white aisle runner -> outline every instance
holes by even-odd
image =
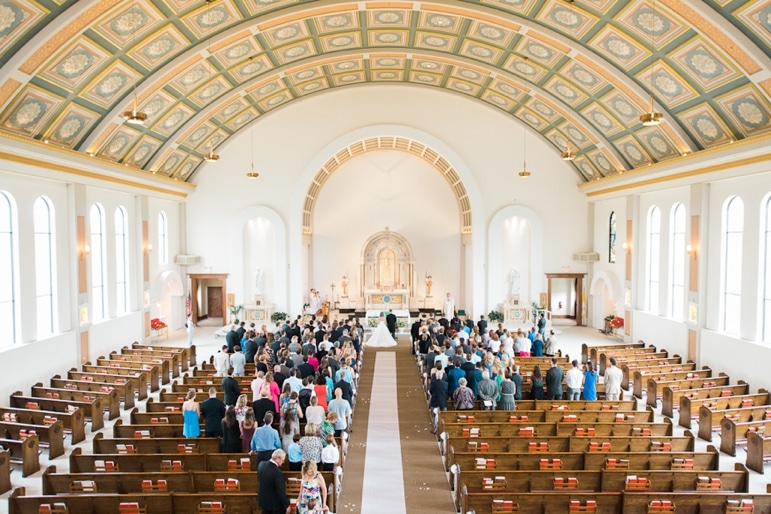
[[[381,351],[376,354],[369,414],[364,475],[362,491],[362,514],[397,514],[406,512],[398,415],[395,353]]]

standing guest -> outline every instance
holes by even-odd
[[[616,366],[617,362],[615,358],[612,356],[609,360],[611,365],[605,370],[605,393],[607,401],[617,401],[620,399],[621,389],[621,385],[623,374],[621,370]]]
[[[229,356],[227,350],[227,345],[223,345],[221,349],[214,357],[214,365],[216,372],[216,376],[225,376],[228,368],[230,364]]]
[[[333,471],[335,467],[338,463],[340,458],[340,451],[333,433],[327,433],[325,442],[326,444],[322,450],[321,458],[322,460],[322,471]]]
[[[201,414],[204,418],[205,437],[222,437],[222,424],[221,422],[225,415],[225,403],[217,398],[217,389],[212,386],[209,390],[209,398],[202,403],[200,407]]]
[[[483,377],[478,386],[479,398],[482,410],[496,410],[496,402],[499,392],[497,384],[494,380],[490,379],[490,373],[487,369],[482,372],[482,377]]]
[[[281,467],[286,458],[286,452],[280,449],[276,449],[271,455],[268,462],[259,470],[258,477],[259,483],[258,504],[263,514],[290,514],[291,510],[291,504],[286,494],[285,485],[285,481]]]
[[[234,347],[235,353],[230,356],[230,363],[234,370],[234,376],[244,376],[245,372],[246,356],[242,353],[240,344]]]
[[[182,406],[183,414],[183,436],[189,438],[200,437],[200,408],[199,403],[195,400],[196,396],[196,392],[194,389],[190,389],[187,394],[186,399]]]
[[[314,389],[315,395],[319,408],[320,406],[325,412],[328,404],[328,397],[329,393],[325,377],[321,372],[315,382]]]
[[[557,339],[555,335],[553,328],[549,333],[549,337],[546,340],[544,347],[544,356],[553,357],[557,350]]]
[[[327,490],[324,478],[318,470],[316,463],[312,461],[305,461],[302,468],[302,475],[301,486],[297,501],[297,514],[314,514],[319,511],[327,510],[326,508]]]
[[[276,412],[280,412],[280,402],[279,402],[281,390],[278,384],[274,379],[274,376],[272,372],[268,372],[265,376],[265,380],[266,384],[269,388],[270,394],[271,399],[274,401]]]
[[[334,412],[328,412],[326,419],[322,423],[320,427],[320,436],[324,445],[326,444],[326,439],[330,433],[334,438],[334,426],[337,420],[337,414]]]
[[[541,372],[540,365],[535,365],[532,372],[531,381],[531,399],[540,400],[544,399],[543,376]]]
[[[245,412],[243,420],[240,425],[241,429],[241,452],[245,453],[249,453],[252,439],[257,426],[253,409],[249,406]]]
[[[583,379],[583,375],[578,366],[578,360],[572,360],[572,367],[565,376],[565,380],[567,388],[567,400],[579,400]]]
[[[542,335],[540,333],[536,335],[535,339],[532,344],[531,350],[534,357],[543,357],[544,343]]]
[[[334,390],[335,399],[330,402],[328,406],[328,412],[330,413],[334,412],[337,416],[337,419],[334,425],[335,431],[335,436],[338,437],[348,428],[352,414],[352,410],[349,402],[342,398],[342,391],[339,387]]]
[[[257,343],[255,339],[255,332],[250,332],[244,345],[243,350],[245,362],[249,363],[253,363],[257,352],[259,348]]]
[[[537,325],[538,327],[538,332],[542,337],[542,339],[545,335],[547,322],[546,321],[545,314],[542,312],[539,317]]]
[[[297,441],[298,440],[293,440],[290,444],[288,448],[287,454],[289,461],[289,471],[302,471],[302,451]]]
[[[444,373],[440,370],[439,372],[432,374],[432,376],[429,387],[430,399],[430,408],[438,408],[442,411],[447,410],[448,386],[449,387],[448,381],[445,378]]]
[[[295,392],[299,393],[303,386],[302,379],[296,376],[300,373],[294,368],[289,369],[289,377],[284,382],[290,384],[291,390]]]
[[[262,389],[265,383],[264,372],[257,371],[255,377],[251,383],[252,397],[253,395],[252,401],[253,403],[259,400]]]
[[[304,430],[304,436],[298,441],[302,451],[302,459],[303,463],[312,462],[320,464],[321,460],[321,452],[323,448],[322,440],[318,435],[318,426],[306,422]]]
[[[237,331],[237,327],[234,323],[229,331],[226,336],[226,341],[227,343],[225,347],[227,353],[233,353],[235,346],[241,342],[241,338]]]
[[[282,439],[282,447],[287,451],[289,444],[293,441],[295,436],[299,434],[300,424],[299,419],[304,416],[297,401],[297,393],[292,392],[289,399],[281,408],[281,419],[280,428]]]
[[[500,385],[500,401],[497,406],[497,410],[507,410],[511,411],[515,410],[515,397],[516,387],[512,379],[512,375],[510,370],[507,367],[504,371],[504,378]]]
[[[321,424],[325,418],[325,409],[318,404],[319,396],[312,396],[311,398],[309,407],[305,410],[306,420],[307,423],[311,423],[315,425],[321,425]]]
[[[260,462],[269,460],[274,450],[281,449],[281,443],[278,432],[272,427],[273,419],[273,412],[267,412],[264,417],[262,426],[255,429],[250,446],[251,450],[257,454],[257,459],[258,467]]]
[[[564,372],[560,366],[558,366],[558,362],[556,358],[551,358],[551,366],[546,375],[547,394],[546,399],[549,400],[561,400],[563,395],[562,383],[564,375]]]
[[[472,410],[475,406],[475,396],[473,390],[467,386],[467,379],[462,377],[459,381],[458,387],[453,394],[452,398],[454,407],[457,410]]]
[[[236,335],[237,333],[238,340],[236,344],[239,344],[244,338],[244,336],[246,332],[245,326],[245,322],[241,321],[239,326],[236,330]]]
[[[523,377],[520,372],[520,366],[515,364],[511,377],[512,382],[514,383],[515,389],[514,397],[515,401],[522,399],[522,386],[524,381]]]
[[[223,436],[221,444],[221,453],[238,453],[242,451],[241,434],[241,428],[235,416],[235,410],[233,406],[228,406],[226,410],[224,418],[221,420]]]
[[[584,400],[591,401],[597,400],[597,394],[596,385],[598,378],[596,371],[593,368],[592,362],[588,360],[586,369],[583,373],[583,396]]]
[[[232,366],[228,368],[227,376],[222,379],[222,386],[224,393],[224,403],[228,406],[235,406],[238,398],[240,395],[240,388],[237,380],[233,377],[234,369]]]
[[[264,384],[259,400],[253,403],[253,408],[255,412],[255,416],[258,421],[264,418],[266,413],[271,412],[273,418],[279,416],[275,409],[275,404],[270,396],[269,387]]]

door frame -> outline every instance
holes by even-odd
[[[583,314],[584,309],[583,304],[583,298],[582,294],[583,290],[583,284],[586,279],[586,273],[545,273],[548,281],[547,298],[547,307],[550,308],[552,300],[552,279],[573,279],[575,297],[576,301],[575,317],[577,326],[586,326]]]
[[[226,299],[227,297],[227,279],[230,274],[222,273],[192,273],[188,275],[191,281],[191,312],[193,323],[196,325],[199,319],[198,304],[197,297],[200,283],[200,281],[210,279],[217,280],[221,283],[223,297],[222,306],[222,314],[223,324],[227,319],[228,308]]]

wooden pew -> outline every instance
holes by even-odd
[[[172,382],[170,392],[179,395],[186,395],[190,389],[194,389],[199,393],[208,393],[209,388],[214,387],[219,393],[224,391],[221,381],[221,378],[217,377],[213,380],[206,380],[208,381],[184,379],[182,383],[178,383],[176,380]],[[251,380],[236,377],[241,393],[248,395],[250,405],[253,392],[251,388]],[[203,384],[199,382],[208,382]]]
[[[86,380],[85,381],[66,379],[57,374],[50,379],[50,386],[53,388],[67,389],[83,391],[98,392],[109,392],[113,390],[117,391],[119,402],[122,398],[125,409],[133,408],[135,404],[134,395],[134,388],[126,384],[117,384],[115,383],[109,384]]]
[[[682,469],[707,470],[719,470],[719,452],[712,446],[708,444],[706,452],[585,452],[584,457],[584,469],[613,469],[608,460],[616,459],[616,469],[622,466],[621,460],[628,461],[628,470],[665,470],[676,469],[676,460],[689,460],[693,462],[685,464],[691,468]]]
[[[584,342],[581,347],[581,363],[584,364],[590,359],[593,363],[598,363],[598,358],[599,352],[607,350],[609,351],[633,348],[645,348],[644,342],[639,342],[637,343],[630,343],[628,344],[624,343],[609,345],[588,345]]]
[[[196,365],[196,352],[197,350],[195,345],[191,345],[190,347],[184,346],[170,346],[148,345],[142,344],[138,342],[134,342],[131,346],[136,349],[158,350],[174,352],[178,352],[181,354],[180,363],[182,371],[187,371],[191,367]]]
[[[129,414],[129,424],[156,424],[161,423],[170,424],[183,424],[184,420],[183,412],[179,411],[162,413],[156,412],[139,412],[136,406]]]
[[[203,454],[174,453],[170,454],[108,454],[84,455],[79,447],[70,452],[70,473],[92,473],[97,472],[98,464],[104,463],[105,467],[109,468],[108,462],[113,462],[115,471],[146,472],[153,472],[166,471],[166,462],[172,463],[176,461],[181,463],[182,469],[175,469],[173,465],[170,471],[205,471],[207,464],[207,455]]]
[[[567,406],[567,410],[606,410],[615,408],[619,410],[637,410],[638,404],[636,399],[631,398],[617,401],[611,401],[559,400],[560,401],[546,400],[540,400],[524,399],[516,401],[516,410],[551,410],[556,407]],[[448,402],[448,406],[447,411],[442,411],[453,415],[464,414],[468,412],[482,412],[481,408],[470,411],[465,410],[459,411],[454,409],[452,402]]]
[[[176,396],[174,401],[162,402],[155,401],[152,397],[146,401],[145,408],[147,413],[156,413],[159,415],[164,412],[181,412],[183,402],[178,402]]]
[[[700,370],[672,372],[646,373],[645,370],[635,370],[633,374],[633,394],[638,398],[642,398],[642,391],[644,386],[653,382],[656,384],[666,382],[676,382],[688,380],[697,380],[708,381],[712,376],[712,371],[709,367],[705,366]],[[660,389],[654,387],[653,392],[656,398],[661,399],[663,395],[659,394]],[[651,395],[651,389],[649,385],[647,388],[647,394]],[[651,405],[650,399],[646,402]]]
[[[151,363],[166,362],[170,374],[168,380],[172,380],[180,375],[180,364],[181,354],[173,352],[131,348],[127,346],[120,348],[120,352],[111,352],[110,356],[118,354],[121,358],[125,356],[136,356],[149,358]]]
[[[748,433],[755,431],[763,435],[771,433],[771,420],[765,420],[736,423],[732,420],[727,418],[723,418],[720,423],[721,429],[721,437],[720,450],[732,456],[736,456],[736,447],[747,444]]]
[[[185,397],[189,388],[184,391],[169,391],[161,390],[159,393],[159,403],[177,403],[181,405],[185,400]],[[210,386],[204,386],[204,388],[197,388],[195,401],[202,402],[209,398],[208,390]],[[220,387],[217,393],[219,399],[224,401],[224,392],[221,387]]]
[[[0,443],[10,454],[10,462],[17,464],[21,464],[22,470],[22,476],[26,477],[40,470],[39,455],[39,439],[37,435],[33,435],[23,440],[4,438],[0,438]]]
[[[3,438],[21,440],[31,431],[35,433],[39,439],[39,443],[45,443],[48,449],[49,455],[49,459],[54,459],[64,454],[64,429],[62,421],[58,420],[47,424],[29,424],[20,422],[0,421],[0,432]]]
[[[0,407],[0,419],[36,425],[44,425],[54,419],[62,421],[64,432],[69,432],[71,435],[71,444],[77,444],[85,439],[85,423],[83,411],[78,408],[71,412],[63,412],[42,410],[10,407]]]
[[[12,486],[11,477],[11,453],[7,450],[0,450],[0,494],[3,494],[11,490]]]
[[[691,362],[685,364],[645,365],[631,368],[631,374],[633,386],[632,388],[634,396],[638,398],[641,397],[645,379],[658,377],[662,380],[670,380],[674,379],[685,378],[687,373],[693,373],[697,371],[695,363]],[[622,365],[622,373],[624,369],[630,370],[628,365]],[[709,374],[705,373],[705,376],[711,376],[711,369]],[[705,370],[710,368],[704,367]]]
[[[730,378],[722,372],[716,377],[705,378],[701,377],[689,379],[686,378],[673,380],[664,380],[656,381],[652,379],[647,379],[647,396],[646,403],[654,408],[657,406],[657,401],[660,397],[663,403],[663,394],[664,388],[669,387],[675,390],[681,390],[694,389],[708,387],[728,386],[730,382]],[[662,414],[671,417],[671,414],[664,414],[664,408],[662,405]]]
[[[652,422],[634,422],[626,421],[622,422],[604,423],[561,422],[551,423],[493,423],[489,424],[445,423],[441,431],[447,433],[451,437],[471,437],[510,436],[524,437],[557,436],[567,436],[591,432],[598,437],[603,436],[630,436],[641,431],[650,436],[672,436],[672,423],[667,418],[662,423]],[[532,428],[532,433],[521,429]],[[480,430],[471,430],[478,427]]]
[[[185,492],[192,492],[191,473],[187,471],[175,472],[119,472],[109,473],[105,472],[87,473],[57,473],[57,466],[48,466],[42,474],[43,495],[50,495],[67,494],[80,491],[83,482],[93,482],[93,488],[100,494],[104,493],[125,494],[140,494],[149,492],[143,488],[143,482],[150,480],[156,486],[158,480],[166,480],[166,491]]]
[[[27,496],[24,487],[15,488],[8,501],[9,514],[39,514],[41,505],[63,504],[70,514],[90,513],[99,514],[118,513],[121,504],[138,503],[146,514],[178,513],[183,514],[182,510],[174,510],[174,496],[170,494],[132,494],[128,495],[108,494],[89,495],[85,494],[71,494],[52,496]],[[197,511],[187,511],[193,513]]]
[[[599,361],[595,366],[599,373],[600,366],[603,371],[602,376],[610,364],[609,360],[612,356],[616,358],[618,368],[622,369],[622,378],[623,376],[623,370],[622,366],[625,364],[645,363],[645,365],[656,363],[671,363],[676,364],[681,362],[682,358],[678,355],[670,357],[668,351],[662,349],[661,351],[642,353],[633,353],[626,355],[618,355],[602,353],[599,354]],[[631,373],[626,379],[631,383]]]
[[[705,493],[698,491],[696,492],[675,492],[671,493],[663,492],[629,492],[622,495],[621,511],[625,514],[647,514],[652,512],[649,508],[652,501],[668,501],[677,508],[669,512],[710,514],[727,513],[731,514],[744,513],[758,513],[771,511],[771,494],[751,494],[731,493],[719,491]],[[743,500],[751,500],[754,504],[754,510],[730,510],[726,508],[728,500],[739,503]],[[655,512],[668,512],[663,509]]]
[[[96,373],[113,374],[131,376],[139,373],[144,374],[151,393],[160,390],[160,379],[157,369],[150,366],[137,366],[130,363],[123,364],[103,359],[101,364],[92,364],[88,362],[80,366],[83,372],[92,373]]]
[[[167,438],[163,437],[141,438],[115,438],[109,439],[105,438],[103,433],[96,434],[92,443],[93,447],[92,454],[107,454],[130,453],[146,454],[159,453],[167,454],[178,453],[218,453],[220,449],[220,438],[191,438],[177,437]]]
[[[518,510],[510,511],[525,514],[579,513],[606,514],[616,514],[620,513],[622,492],[589,493],[585,492],[515,493],[503,493],[487,491],[483,492],[471,492],[461,488],[461,512],[466,513],[471,511],[477,514],[486,514],[496,512],[506,512],[506,510],[493,511],[493,500],[506,501],[518,506]],[[596,508],[589,510],[570,511],[570,501],[578,501],[581,506],[585,506],[587,501],[596,502]]]
[[[136,393],[139,400],[145,400],[148,396],[148,380],[146,372],[139,372],[130,375],[110,374],[106,372],[91,373],[79,371],[75,368],[71,368],[68,372],[67,379],[74,380],[91,381],[104,384],[125,384]]]
[[[693,389],[684,391],[682,390],[675,391],[667,387],[664,388],[664,397],[662,410],[667,409],[671,418],[672,416],[672,406],[679,403],[679,425],[690,429],[692,426],[692,420],[698,418],[698,409],[700,405],[715,402],[718,398],[735,397],[737,398],[749,395],[749,385],[740,379],[738,385],[711,388]],[[760,389],[758,394],[767,394],[766,389]]]
[[[714,410],[702,404],[699,410],[699,425],[698,436],[702,439],[712,442],[712,431],[720,431],[719,420],[723,418],[730,418],[736,423],[741,423],[753,421],[771,420],[771,405],[758,405],[752,407]]]
[[[23,395],[21,391],[17,391],[11,395],[10,400],[11,407],[32,409],[36,410],[38,406],[40,410],[47,411],[52,411],[60,413],[72,412],[74,408],[78,408],[83,415],[83,419],[89,417],[92,410],[100,414],[90,418],[92,432],[97,431],[104,427],[104,421],[102,399],[98,397],[94,398],[88,402],[65,399],[44,398]]]
[[[31,396],[35,397],[44,398],[62,399],[70,401],[80,401],[85,403],[84,412],[86,418],[103,417],[104,411],[108,412],[108,419],[117,419],[120,415],[119,395],[116,390],[106,392],[96,391],[84,391],[60,388],[55,388],[45,387],[40,381],[31,387]],[[96,409],[93,400],[101,399],[102,410]]]
[[[676,355],[668,358],[657,358],[635,359],[625,360],[617,363],[617,367],[621,368],[622,374],[622,388],[629,391],[629,386],[632,381],[634,371],[642,369],[649,370],[654,367],[661,367],[668,366],[677,367],[689,365],[695,367],[695,363],[690,362],[683,364],[680,356]]]
[[[613,357],[617,359],[617,366],[620,360],[622,362],[634,359],[635,360],[644,359],[648,357],[652,359],[667,358],[669,355],[665,349],[658,350],[651,344],[648,348],[626,349],[612,351],[602,351],[597,354],[597,359],[593,361],[596,365],[599,374],[604,376],[606,368],[610,366],[610,358]]]
[[[170,368],[170,361],[163,358],[159,358],[151,356],[137,355],[123,355],[114,350],[106,358],[102,356],[97,359],[98,364],[103,365],[102,362],[123,363],[130,363],[135,365],[150,366],[158,370],[158,374],[162,384],[166,384],[171,381]]]
[[[567,410],[549,411],[515,411],[511,412],[501,411],[482,411],[478,416],[473,414],[474,422],[467,420],[455,422],[461,426],[472,424],[477,427],[493,424],[500,424],[519,427],[535,423],[552,423],[573,421],[579,423],[611,423],[619,421],[633,422],[654,422],[654,412],[649,409],[645,411],[622,411],[618,410],[604,411],[571,411]],[[445,417],[440,417],[439,427],[440,431],[445,431],[444,426],[452,424]],[[523,416],[528,419],[523,422]]]
[[[184,424],[138,424],[124,425],[122,419],[118,419],[113,426],[113,438],[139,438],[135,435],[139,432],[145,432],[149,434],[149,437],[158,438],[181,438],[185,436],[182,435]]]
[[[747,436],[747,456],[746,463],[748,468],[762,474],[764,473],[764,465],[771,461],[771,437],[766,437],[757,433],[749,433]]]

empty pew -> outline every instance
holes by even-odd
[[[721,491],[715,491],[707,493],[697,492],[625,492],[622,496],[622,513],[627,514],[646,514],[675,512],[680,513],[689,513],[712,514],[723,513],[732,514],[769,512],[771,508],[771,494],[751,494],[729,493]],[[749,508],[741,509],[741,504],[751,501],[755,508]],[[671,510],[666,508],[671,505]]]
[[[633,377],[633,371],[643,369],[649,370],[653,367],[668,366],[678,367],[683,366],[682,359],[678,354],[672,357],[665,357],[661,358],[651,357],[647,357],[643,359],[633,359],[618,361],[617,366],[622,370],[622,388],[628,391]],[[696,365],[689,361],[686,365]]]
[[[11,490],[12,486],[11,479],[11,453],[7,450],[0,450],[0,494],[3,494]]]
[[[118,395],[118,400],[123,400],[125,410],[135,406],[134,388],[126,384],[113,383],[109,384],[88,380],[78,380],[64,379],[58,374],[50,379],[50,387],[56,388],[105,393],[115,390]]]
[[[635,348],[640,349],[645,348],[645,343],[641,341],[637,343],[630,343],[628,344],[624,343],[609,345],[588,345],[583,343],[581,347],[581,363],[584,364],[590,360],[596,364],[598,361],[598,356],[600,352]]]
[[[39,439],[37,435],[32,435],[23,440],[4,438],[0,438],[0,446],[4,447],[10,454],[10,462],[16,464],[21,464],[22,472],[22,476],[26,477],[40,470],[39,455]]]
[[[178,352],[181,354],[180,365],[182,371],[186,371],[191,367],[196,365],[197,356],[196,355],[196,345],[186,346],[170,346],[148,345],[142,344],[138,342],[133,342],[131,347],[136,349],[155,350],[174,352]]]
[[[736,447],[746,445],[749,432],[756,432],[763,435],[771,433],[771,420],[765,420],[737,423],[732,420],[727,418],[723,418],[720,423],[721,429],[721,437],[720,450],[732,456],[736,456]]]
[[[34,434],[38,436],[40,445],[48,447],[49,459],[54,459],[64,454],[64,430],[62,421],[56,420],[46,424],[30,424],[18,422],[6,421],[0,421],[0,433],[5,438],[23,440],[29,435]]]
[[[168,367],[169,373],[169,380],[180,376],[180,364],[181,354],[173,352],[131,348],[125,346],[120,349],[120,352],[111,352],[110,357],[114,355],[127,356],[134,356],[145,357],[151,359],[151,363],[165,362]]]
[[[50,424],[61,419],[65,434],[69,431],[71,438],[71,443],[74,444],[85,440],[85,421],[83,411],[78,408],[71,412],[48,411],[44,410],[13,407],[0,407],[0,419],[36,425],[43,425]]]
[[[171,380],[169,360],[164,359],[151,356],[122,354],[116,351],[112,351],[106,358],[102,356],[96,360],[101,365],[102,362],[121,363],[131,363],[135,365],[150,366],[157,370],[162,384],[168,384]]]
[[[182,411],[166,412],[162,413],[156,412],[139,412],[137,407],[129,412],[129,423],[133,425],[136,424],[183,424],[184,421]]]
[[[87,494],[71,494],[52,496],[27,496],[24,487],[15,488],[8,500],[9,514],[38,514],[45,512],[60,514],[66,513],[73,514],[87,513],[102,514],[124,512],[129,513],[156,514],[173,512],[183,514],[183,512],[174,508],[174,497],[170,494],[132,494],[128,495],[108,494],[91,495]],[[129,511],[126,507],[137,504],[138,509]],[[44,505],[49,506],[45,511],[40,507]],[[196,511],[186,511],[192,513]]]
[[[633,391],[635,397],[642,398],[642,393],[643,387],[646,387],[647,394],[650,395],[652,390],[655,398],[660,400],[662,397],[661,390],[655,386],[651,388],[651,381],[655,384],[664,383],[677,383],[681,381],[689,381],[696,380],[709,381],[712,376],[712,371],[709,367],[705,366],[701,370],[674,372],[670,372],[651,373],[643,374],[640,369],[635,371],[633,381],[634,382]],[[655,407],[648,397],[647,404]]]
[[[81,448],[74,448],[70,455],[70,473],[119,472],[127,471],[132,472],[186,471],[206,471],[207,455],[203,454],[180,453],[164,454],[107,454],[83,455]]]
[[[28,396],[23,395],[21,391],[17,391],[10,396],[10,403],[12,407],[65,413],[69,412],[73,412],[78,408],[82,414],[84,419],[90,418],[92,426],[92,431],[97,431],[104,427],[104,421],[102,399],[97,397],[86,401],[79,401],[61,398],[57,399],[52,398]],[[100,414],[94,417],[90,416],[92,410]]]
[[[117,391],[113,390],[104,392],[98,391],[84,391],[60,388],[45,387],[42,383],[39,382],[31,387],[31,396],[41,398],[63,399],[70,401],[80,401],[85,403],[84,412],[86,418],[103,417],[106,410],[109,419],[117,419],[120,415],[119,396]],[[96,409],[93,401],[101,398],[101,404],[103,408],[100,410]]]
[[[748,433],[747,438],[747,456],[746,463],[748,468],[762,474],[764,473],[764,465],[771,461],[771,438],[757,433]]]
[[[650,345],[649,347],[637,349],[628,349],[613,351],[601,351],[597,356],[595,363],[599,374],[604,376],[606,370],[610,365],[610,358],[615,358],[617,363],[632,360],[637,360],[649,358],[652,359],[668,358],[669,354],[665,349],[657,350],[654,346]]]
[[[644,470],[669,470],[680,469],[707,470],[719,470],[719,452],[712,446],[708,444],[706,452],[610,452],[606,453],[596,452],[585,452],[584,457],[585,469],[613,469]]]
[[[673,405],[679,404],[679,425],[690,429],[692,426],[692,419],[698,419],[698,408],[703,404],[711,404],[720,398],[739,397],[749,395],[749,385],[740,379],[737,385],[711,388],[693,389],[684,391],[680,390],[675,391],[667,387],[664,388],[664,392],[662,410],[662,414],[673,417]],[[759,394],[767,393],[766,389],[760,389]],[[665,408],[669,414],[664,414]]]
[[[166,454],[179,453],[216,453],[220,451],[220,438],[195,438],[174,437],[168,438],[162,437],[140,438],[105,438],[103,433],[97,433],[93,441],[93,454],[129,454],[133,453],[144,454],[162,453]]]
[[[57,473],[57,466],[48,466],[42,473],[43,495],[55,495],[79,492],[84,493],[140,494],[150,492],[192,492],[190,472],[186,471],[170,472],[130,472],[108,473],[104,472],[88,473]]]
[[[753,421],[771,420],[771,405],[761,405],[719,410],[713,410],[712,408],[702,405],[699,410],[699,427],[698,436],[702,439],[712,442],[712,431],[720,431],[719,420],[723,418],[729,418],[736,423],[741,423]]]
[[[82,372],[125,375],[129,376],[137,374],[144,374],[150,391],[153,392],[160,390],[160,377],[157,369],[151,366],[139,365],[135,365],[132,363],[124,363],[114,362],[104,359],[101,364],[94,364],[87,362],[81,365]]]
[[[703,388],[708,387],[728,386],[730,381],[729,377],[722,372],[716,377],[713,376],[706,378],[699,376],[695,378],[687,378],[672,380],[661,380],[657,381],[652,379],[647,379],[647,396],[646,403],[655,409],[658,399],[664,400],[663,396],[663,392],[666,387],[670,387],[673,391]],[[671,412],[668,414],[664,414],[664,408],[662,404],[662,414],[667,416],[672,417]]]
[[[183,424],[165,424],[161,423],[153,424],[138,424],[124,425],[122,419],[118,419],[113,426],[113,438],[140,438],[144,437],[161,438],[183,438]]]
[[[563,513],[577,514],[581,513],[604,514],[616,514],[620,512],[622,492],[589,493],[585,492],[560,492],[540,493],[517,492],[507,493],[486,491],[482,492],[470,492],[461,487],[461,512],[473,512],[480,514],[513,512],[524,514],[540,514]]]
[[[692,373],[698,371],[695,363],[690,362],[686,364],[671,364],[659,365],[639,366],[631,370],[632,386],[633,395],[637,398],[642,398],[642,391],[645,384],[644,381],[650,378],[662,380],[672,380],[687,377],[689,372]],[[709,373],[704,373],[704,376],[711,376],[711,369]],[[626,368],[628,370],[628,366],[622,365],[622,370]],[[705,370],[710,368],[704,367]]]
[[[107,369],[96,373],[92,373],[83,371],[78,371],[77,368],[71,368],[67,374],[67,378],[71,380],[91,381],[110,385],[115,384],[122,385],[126,384],[136,394],[139,400],[143,400],[147,399],[148,395],[149,380],[145,371],[139,371],[127,374],[113,373],[108,373]]]

